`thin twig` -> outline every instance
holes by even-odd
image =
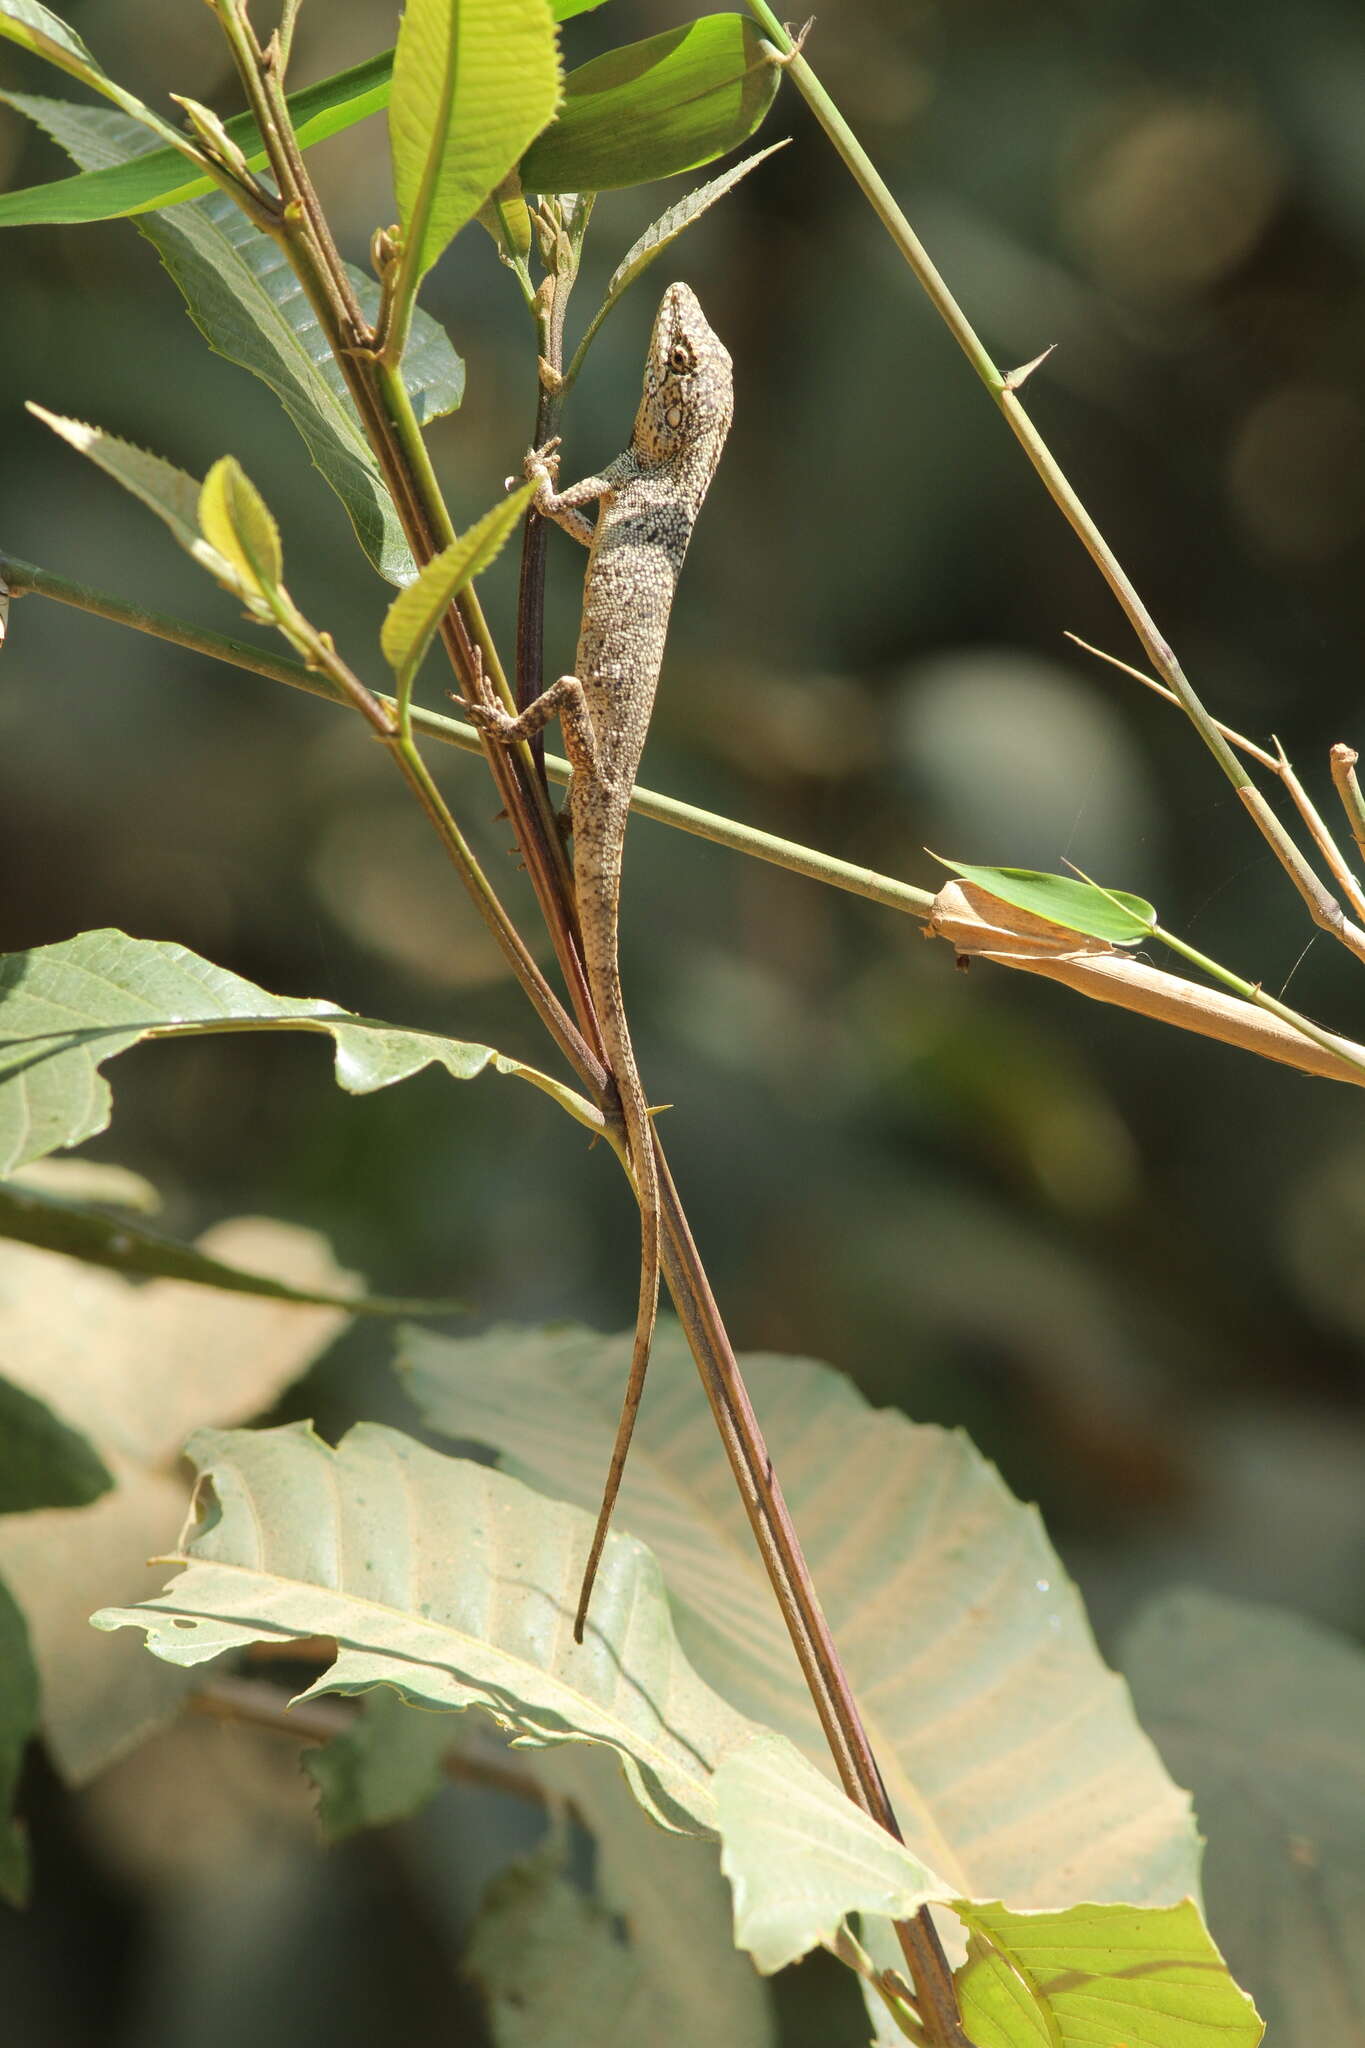
[[[1221,722],[1215,721],[1216,728],[1231,745],[1255,760],[1281,779],[1331,872],[1350,899],[1358,916],[1365,917],[1365,894],[1278,741],[1273,754]],[[1181,708],[1175,692],[1153,677],[1069,631],[1064,636],[1074,644],[1143,685],[1168,703]]]

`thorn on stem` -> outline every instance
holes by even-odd
[[[1016,393],[1031,376],[1054,351],[1058,345],[1054,342],[1029,362],[1007,373],[1003,381],[1002,390],[1009,393]]]

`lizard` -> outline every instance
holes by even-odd
[[[500,706],[468,704],[467,710],[486,731],[506,745],[530,738],[557,715],[572,771],[566,810],[574,846],[574,887],[587,984],[619,1100],[641,1219],[641,1280],[630,1371],[599,1515],[587,1559],[573,1631],[581,1643],[591,1594],[622,1476],[648,1365],[659,1292],[661,1222],[659,1181],[650,1113],[635,1059],[618,976],[618,916],[624,839],[638,764],[646,741],[677,580],[698,513],[717,467],[733,411],[732,362],[687,284],[673,283],[663,293],[646,356],[643,390],[629,446],[603,470],[560,492],[550,463],[555,442],[528,455],[524,473],[537,484],[535,508],[589,548],[574,674],[562,676],[514,718]],[[580,509],[597,500],[595,522]]]

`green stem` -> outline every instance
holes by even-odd
[[[0,576],[17,596],[35,593],[334,703],[348,701],[329,677],[289,658],[126,601],[21,560],[0,553]],[[933,893],[638,785],[631,800],[634,813],[903,913],[923,917],[933,905]],[[483,739],[476,729],[452,718],[414,706],[411,723],[415,734],[475,754],[483,754]],[[551,781],[567,785],[572,771],[563,758],[547,754],[546,767]],[[396,718],[396,700],[380,692],[369,693],[375,702]]]
[[[1152,935],[1178,954],[1247,1001],[1269,1012],[1309,1041],[1365,1072],[1365,1055],[1346,1041],[1325,1030],[1295,1010],[1265,992],[1259,984],[1251,983],[1195,949],[1158,925],[1152,925]]]
[[[1352,926],[1268,804],[1206,710],[1137,591],[1020,402],[1013,380],[999,371],[862,145],[766,0],[747,0],[750,12],[763,27],[794,86],[801,93],[845,165],[1006,420],[1043,483],[1100,572],[1159,674],[1163,677],[1295,887],[1317,925],[1365,959],[1365,933]]]

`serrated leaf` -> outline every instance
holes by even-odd
[[[302,1423],[255,1432],[197,1431],[186,1451],[201,1472],[196,1513],[181,1538],[182,1571],[157,1598],[92,1616],[97,1629],[140,1628],[155,1656],[189,1669],[246,1643],[329,1636],[339,1644],[336,1661],[301,1697],[360,1692],[386,1682],[416,1705],[483,1708],[521,1744],[591,1741],[615,1750],[640,1805],[660,1826],[709,1833],[716,1822],[710,1775],[719,1754],[749,1732],[743,1720],[696,1677],[676,1645],[657,1568],[644,1547],[621,1535],[609,1539],[585,1644],[574,1643],[571,1624],[592,1521],[579,1511],[541,1497],[491,1468],[442,1456],[382,1425],[358,1424],[334,1450]]]
[[[178,204],[214,191],[211,179],[189,175],[183,154],[170,147],[152,150],[130,162],[0,195],[0,226],[57,223],[75,224],[133,215]],[[391,50],[287,96],[298,142],[305,148],[362,120],[387,105]],[[251,169],[260,169],[267,161],[253,117],[241,113],[222,124],[229,139],[243,150]]]
[[[372,1316],[446,1316],[460,1312],[464,1305],[453,1299],[415,1300],[366,1295],[342,1295],[292,1287],[288,1283],[207,1255],[201,1248],[152,1231],[122,1216],[114,1218],[94,1207],[12,1181],[0,1183],[0,1238],[52,1252],[131,1277],[173,1279],[226,1292],[256,1295],[266,1299],[343,1308],[350,1314]],[[48,1160],[43,1165],[75,1164]],[[0,1472],[5,1458],[0,1448]]]
[[[714,14],[607,53],[567,75],[560,115],[521,158],[521,180],[528,190],[547,193],[598,191],[646,182],[692,169],[743,143],[761,125],[780,82],[780,70],[763,54],[763,34],[751,20],[738,14]]]
[[[26,408],[78,452],[86,456],[163,520],[179,544],[215,576],[226,581],[230,572],[226,559],[203,538],[199,526],[200,483],[187,473],[161,458],[88,423],[51,413],[31,400]]]
[[[1059,1913],[1020,1913],[995,1904],[956,1902],[955,1909],[997,1954],[968,1961],[956,1979],[964,2026],[978,2048],[1092,2048],[1112,2042],[1127,2048],[1254,2048],[1265,2032],[1253,2005],[1233,1981],[1192,1900],[1164,1908],[1140,1908],[1116,1904],[1081,1904]],[[999,1970],[999,1958],[1009,1965],[1008,1977]]]
[[[401,260],[408,295],[554,114],[560,95],[559,60],[551,16],[544,0],[408,0],[396,45],[389,117],[395,188],[404,242]]]
[[[932,856],[967,881],[1008,903],[1059,926],[1117,945],[1132,945],[1151,937],[1156,920],[1155,908],[1144,899],[1127,891],[1106,891],[1089,882],[1072,877],[1014,868],[967,865],[936,855]]]
[[[85,1435],[64,1423],[45,1402],[7,1378],[0,1376],[0,1514],[89,1505],[114,1484],[107,1467]]]
[[[755,1355],[741,1361],[805,1551],[910,1850],[964,1894],[1005,1895],[1020,1906],[1067,1904],[1078,1895],[1167,1903],[1197,1889],[1198,1847],[1186,1796],[1172,1784],[1135,1719],[1125,1686],[1100,1660],[1081,1604],[1032,1509],[1017,1502],[965,1438],[869,1407],[845,1377],[808,1359]],[[706,1680],[750,1717],[782,1732],[822,1767],[828,1750],[760,1566],[694,1365],[676,1325],[663,1322],[656,1337],[649,1385],[621,1492],[620,1524],[648,1542],[666,1573],[682,1644]],[[595,1508],[611,1444],[631,1344],[580,1330],[498,1330],[464,1341],[405,1331],[400,1340],[399,1371],[425,1419],[437,1429],[495,1445],[530,1482]]]
[[[401,587],[416,572],[402,529],[338,368],[303,289],[273,243],[258,232],[225,194],[217,193],[166,215],[141,217],[138,224],[185,298],[192,317],[214,351],[259,377],[274,391],[303,438],[314,464],[341,499],[365,551],[380,574]],[[40,123],[77,161],[90,166],[123,163],[143,149],[145,140],[137,126],[113,112],[12,94],[3,96]],[[419,420],[430,420],[460,404],[464,369],[438,324],[417,312],[402,368]],[[379,300],[376,282],[350,271],[363,311],[371,318]]]
[[[107,75],[83,42],[60,18],[35,0],[0,0],[0,36],[22,46],[113,102],[137,129],[158,138],[176,152],[198,160],[192,144],[134,95]]]
[[[264,597],[280,588],[283,573],[282,552],[277,525],[259,493],[234,458],[222,456],[209,471],[200,492],[198,508],[200,528],[209,545],[232,564],[245,591]]]
[[[146,1585],[146,1560],[183,1516],[187,1494],[178,1454],[188,1431],[206,1421],[237,1423],[270,1407],[346,1325],[345,1312],[220,1294],[166,1280],[139,1285],[14,1244],[0,1244],[0,1353],[10,1377],[93,1443],[115,1484],[91,1505],[0,1516],[0,1572],[24,1612],[42,1685],[44,1738],[50,1755],[65,1777],[80,1783],[177,1709],[190,1680],[144,1656],[132,1640],[111,1641],[92,1632],[87,1621],[94,1606],[136,1598]],[[301,1290],[339,1294],[356,1285],[312,1232],[239,1218],[218,1226],[199,1243],[206,1255],[253,1266]]]
[[[39,1721],[39,1687],[23,1615],[4,1582],[0,1578],[0,1899],[17,1908],[28,1902],[29,1862],[25,1829],[11,1816],[15,1793],[28,1741],[37,1733]]]
[[[108,1126],[111,1094],[98,1070],[104,1062],[149,1037],[194,1035],[203,1030],[300,1029],[325,1033],[334,1040],[336,1080],[346,1093],[365,1094],[391,1085],[435,1064],[459,1081],[490,1071],[515,1076],[539,1087],[593,1128],[598,1120],[588,1104],[560,1083],[485,1046],[398,1028],[349,1013],[328,1002],[273,996],[172,942],[139,940],[109,928],[25,953],[0,956],[0,1173],[81,1141]]]
[[[1285,1610],[1224,1599],[1198,1589],[1181,1589],[1150,1600],[1121,1642],[1121,1661],[1143,1720],[1174,1773],[1191,1788],[1207,1843],[1205,1877],[1209,1921],[1236,1977],[1256,1999],[1276,2048],[1302,2048],[1365,2038],[1365,1654],[1357,1643]]]
[[[491,564],[520,520],[536,490],[532,482],[513,491],[440,554],[427,563],[418,577],[391,602],[381,630],[381,645],[385,658],[400,678],[400,695],[416,672],[451,602]]]
[[[764,1974],[772,1974],[822,1944],[831,1945],[851,1912],[871,1913],[894,1920],[907,1919],[932,1900],[947,1901],[953,1889],[857,1807],[785,1738],[767,1731],[725,1754],[716,1771],[715,1790],[724,1868],[734,1896],[735,1939]]]
[[[36,0],[0,0],[0,35],[89,83],[103,75],[92,54],[79,36],[58,17]]]

